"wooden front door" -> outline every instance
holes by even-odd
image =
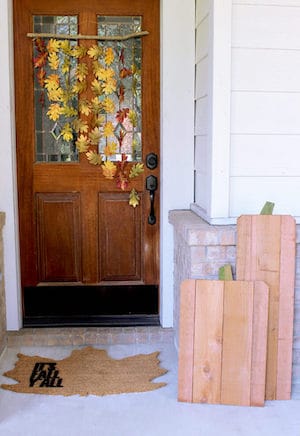
[[[14,0],[15,93],[16,102],[17,161],[24,326],[51,325],[106,325],[155,324],[159,322],[158,305],[159,283],[159,126],[159,0],[46,0]]]

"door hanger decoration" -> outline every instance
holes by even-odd
[[[131,54],[129,63],[126,59],[127,50],[122,43],[114,42],[109,44],[105,42],[81,45],[73,41],[56,38],[44,38],[36,37],[34,41],[34,54],[33,63],[36,73],[38,83],[41,88],[40,103],[47,111],[47,117],[54,123],[53,132],[62,137],[64,141],[76,144],[79,153],[84,153],[89,163],[99,166],[107,179],[115,180],[117,187],[124,191],[128,188],[131,180],[139,176],[144,170],[143,162],[138,162],[141,158],[141,56],[134,53],[135,47],[134,41],[130,46]],[[129,204],[134,207],[138,206],[140,200],[136,190],[132,189],[129,196]],[[129,166],[129,159],[137,162]]]

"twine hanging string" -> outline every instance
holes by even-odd
[[[88,40],[111,41],[122,41],[130,39],[135,38],[141,37],[149,35],[149,31],[142,31],[123,35],[110,36],[88,35],[83,35],[79,34],[75,35],[64,34],[42,33],[27,33],[27,37],[35,39],[38,38],[51,38],[69,40]]]

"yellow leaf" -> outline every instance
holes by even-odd
[[[131,109],[128,114],[128,117],[133,127],[136,127],[137,125],[137,113],[135,111]]]
[[[106,113],[111,114],[115,112],[115,105],[112,99],[108,97],[106,97],[102,102],[103,107]]]
[[[93,151],[88,151],[86,154],[88,161],[92,164],[96,165],[100,165],[102,163],[102,159],[101,155]]]
[[[102,85],[103,90],[106,95],[112,94],[112,93],[116,91],[116,87],[117,83],[116,80],[111,78],[111,79],[106,80]]]
[[[101,133],[98,127],[95,127],[89,134],[89,138],[92,145],[98,145],[99,141],[101,137]]]
[[[48,61],[49,67],[53,70],[57,70],[59,67],[59,59],[56,53],[55,52],[51,52],[50,54],[49,52]]]
[[[61,68],[63,74],[68,74],[70,70],[70,59],[68,58],[67,57],[64,61],[64,62]]]
[[[47,112],[47,116],[50,117],[48,118],[54,121],[57,121],[62,113],[62,108],[59,104],[55,103],[51,104]]]
[[[81,82],[84,82],[88,73],[88,68],[86,64],[85,63],[81,63],[77,66],[76,70],[75,75],[77,79]]]
[[[80,100],[79,103],[79,112],[84,115],[88,116],[90,114],[91,110],[91,108],[89,102],[86,100]]]
[[[61,131],[62,136],[65,141],[70,142],[73,138],[73,132],[70,123],[66,123],[63,127]]]
[[[131,169],[129,174],[129,178],[134,178],[138,176],[142,173],[144,172],[144,167],[143,163],[136,163]]]
[[[102,72],[101,70],[102,78],[102,80],[109,80],[114,78],[115,76],[115,71],[111,68],[104,68]]]
[[[58,87],[60,88],[52,89],[50,89],[47,94],[50,101],[62,101],[64,96],[62,88]]]
[[[89,145],[89,141],[86,135],[80,135],[76,142],[76,146],[79,152],[87,152],[88,150]]]
[[[104,155],[107,157],[111,156],[115,154],[117,149],[117,144],[115,142],[111,142],[107,144],[103,151]]]
[[[75,132],[86,133],[88,132],[88,124],[87,122],[77,118],[72,123],[73,129],[74,127]]]
[[[92,99],[91,104],[91,109],[93,113],[97,114],[101,111],[102,107],[102,105],[98,98],[99,97],[96,97]]]
[[[81,93],[86,90],[87,84],[84,80],[83,82],[78,81],[75,83],[74,84],[72,88],[72,92],[76,94]]]
[[[62,113],[67,117],[73,117],[78,115],[78,111],[73,107],[72,106],[64,105],[62,109]]]
[[[109,121],[109,122],[106,123],[103,130],[103,134],[105,137],[109,137],[114,135],[114,127],[113,123]]]
[[[87,51],[87,49],[85,47],[81,46],[75,46],[74,48],[73,46],[71,53],[75,58],[79,58],[79,59],[85,56]]]
[[[102,89],[100,84],[95,78],[91,84],[91,88],[94,93],[99,96],[100,95],[102,94]]]
[[[44,80],[45,86],[45,87],[48,91],[51,90],[57,89],[59,86],[60,81],[59,80],[59,76],[56,74],[51,74]]]
[[[108,66],[112,64],[114,60],[115,57],[113,49],[111,47],[107,47],[109,48],[106,48],[105,53],[105,62],[107,66],[108,64]]]
[[[70,41],[68,40],[62,40],[60,43],[61,50],[66,54],[69,55],[72,53],[72,50],[70,45]]]
[[[88,52],[87,52],[90,58],[96,60],[100,57],[103,51],[101,47],[97,45],[93,45],[93,46],[89,48]]]
[[[57,53],[59,51],[61,43],[59,40],[51,38],[48,43],[47,45],[47,49],[49,53]]]
[[[99,115],[101,116],[96,117],[94,121],[94,125],[100,127],[98,126],[102,126],[105,123],[106,119],[104,115]]]
[[[113,179],[116,173],[117,169],[116,165],[112,162],[110,161],[106,161],[101,166],[103,173],[104,176],[109,179]]]
[[[134,189],[131,190],[129,197],[129,205],[133,206],[134,208],[139,205],[140,199],[140,198],[136,190]]]

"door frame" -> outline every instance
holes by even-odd
[[[169,327],[173,326],[173,230],[168,221],[168,211],[172,209],[189,209],[193,199],[194,127],[194,67],[195,63],[194,38],[195,9],[194,0],[189,0],[187,4],[177,0],[161,0],[161,156],[161,278],[160,313],[162,327]],[[10,145],[9,150],[3,150],[3,157],[0,161],[1,178],[6,189],[0,198],[1,209],[6,213],[6,224],[4,231],[5,270],[7,322],[7,330],[17,330],[22,327],[19,254],[18,249],[18,224],[15,158],[15,133],[13,93],[13,77],[11,73],[13,65],[13,61],[10,55],[13,51],[12,36],[12,13],[11,0],[1,1],[0,18],[0,30],[3,40],[7,42],[6,47],[0,47],[0,52],[3,60],[4,76],[0,92],[0,96],[3,103],[4,113],[1,117],[1,129],[5,143]],[[180,101],[181,111],[173,111]],[[185,81],[179,80],[181,73],[186,77]],[[180,161],[178,157],[183,148],[184,152]]]

